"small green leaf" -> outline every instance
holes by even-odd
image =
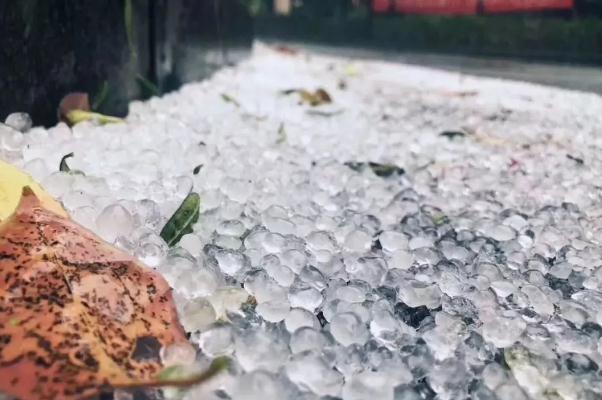
[[[115,387],[122,388],[157,387],[173,386],[174,387],[186,387],[202,383],[212,378],[229,367],[229,360],[224,357],[215,358],[208,369],[201,371],[193,370],[189,367],[179,365],[168,367],[161,371],[153,380],[145,382],[144,381],[125,384],[123,385],[115,385]]]
[[[156,84],[147,79],[143,76],[141,74],[137,74],[136,79],[140,86],[141,90],[143,93],[143,97],[147,97],[149,98],[155,96],[160,96],[161,94],[160,90]]]
[[[371,169],[373,173],[380,177],[386,178],[395,175],[401,176],[405,173],[404,169],[393,164],[384,164],[372,162],[362,162],[350,161],[343,164],[357,172],[363,172],[367,167]]]
[[[584,165],[584,160],[583,158],[574,156],[570,154],[566,154],[566,157],[571,160],[578,164],[579,165]]]
[[[105,115],[98,113],[77,109],[68,112],[66,116],[68,121],[70,125],[74,125],[80,122],[94,120],[101,124],[101,125],[113,123],[121,123],[126,122],[121,118]]]
[[[278,129],[277,136],[276,144],[281,144],[286,142],[287,138],[286,129],[285,131],[284,123],[281,123]]]
[[[234,105],[238,108],[240,107],[240,103],[233,97],[232,96],[225,93],[222,93],[221,96],[224,101],[228,103],[232,103]]]
[[[170,247],[178,243],[182,236],[192,232],[192,226],[198,221],[200,210],[200,197],[197,193],[191,192],[184,200],[180,206],[168,221],[161,231],[160,235]]]
[[[99,91],[94,97],[92,108],[94,110],[98,110],[101,105],[105,102],[108,96],[108,82],[106,79],[102,84]]]
[[[124,22],[126,33],[128,45],[130,51],[130,55],[133,61],[137,59],[137,54],[135,44],[134,20],[133,9],[133,0],[124,0]]]
[[[357,172],[362,172],[365,166],[365,163],[361,162],[350,161],[346,162],[345,161],[344,165]]]
[[[401,175],[405,173],[404,169],[392,164],[384,164],[369,162],[368,165],[374,173],[378,176],[383,177],[387,177],[391,176],[395,174],[397,175]]]
[[[455,139],[457,137],[462,137],[466,136],[466,133],[462,131],[453,131],[449,130],[451,131],[444,131],[439,134],[439,136],[446,137],[451,140]]]
[[[448,217],[444,214],[440,214],[433,216],[433,223],[437,226],[443,225],[449,221]]]
[[[69,172],[72,170],[71,169],[68,165],[66,160],[74,156],[74,153],[72,152],[63,156],[60,162],[59,169],[59,171],[64,172]]]

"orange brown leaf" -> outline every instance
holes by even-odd
[[[142,386],[146,382],[157,383],[157,377],[162,368],[159,353],[160,348],[178,342],[188,342],[179,322],[169,286],[163,278],[77,224],[44,208],[31,190],[25,186],[21,201],[15,213],[0,225],[0,393],[27,400],[84,399],[98,394],[106,388]]]

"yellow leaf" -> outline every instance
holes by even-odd
[[[0,221],[4,220],[10,216],[15,210],[20,200],[22,191],[25,186],[29,186],[31,188],[45,208],[52,211],[60,216],[67,217],[67,214],[61,205],[54,199],[37,183],[27,174],[12,165],[0,160]]]
[[[121,118],[115,117],[89,111],[76,109],[68,112],[66,116],[68,121],[70,125],[74,125],[80,122],[87,121],[96,121],[101,125],[113,123],[122,123],[125,121]]]

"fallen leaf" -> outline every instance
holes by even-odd
[[[201,170],[203,166],[203,164],[200,164],[196,166],[193,170],[193,175],[197,175]]]
[[[274,47],[274,51],[275,50],[280,53],[290,55],[297,55],[299,51],[291,47],[284,45],[278,45]]]
[[[12,165],[0,160],[0,221],[9,217],[16,209],[21,198],[22,191],[25,186],[29,186],[40,200],[44,207],[63,217],[68,217],[61,204],[54,199],[37,183],[28,175]]]
[[[222,93],[221,96],[222,98],[226,103],[230,103],[234,105],[235,107],[240,108],[240,103],[233,97],[232,96],[225,93]]]
[[[323,117],[330,117],[341,114],[345,111],[341,108],[326,108],[320,107],[322,108],[317,108],[307,109],[306,112],[307,114],[312,115]]]
[[[66,161],[69,158],[73,157],[75,153],[71,152],[62,157],[59,166],[59,171],[64,172],[70,172],[71,170]]]
[[[286,142],[287,138],[286,131],[284,125],[284,123],[281,123],[278,129],[277,133],[277,137],[276,144],[281,144],[285,142]]]
[[[460,97],[460,98],[477,96],[480,92],[472,90],[470,91],[447,91],[441,92],[441,94],[447,97]]]
[[[121,118],[115,117],[93,112],[77,109],[68,112],[66,116],[67,121],[68,125],[72,126],[78,123],[85,121],[94,121],[102,125],[114,123],[121,123],[126,122]]]
[[[300,97],[302,103],[307,103],[313,107],[325,104],[332,103],[332,99],[330,95],[324,88],[319,88],[313,92],[309,91],[305,89],[289,89],[281,91],[281,94],[285,95],[289,95],[294,93],[298,93]]]
[[[104,80],[97,94],[94,96],[94,100],[92,105],[92,109],[97,110],[102,106],[108,97],[109,89],[108,81]]]
[[[583,158],[577,157],[570,154],[566,154],[566,157],[571,160],[575,162],[579,165],[584,165],[584,161]]]
[[[160,232],[160,236],[164,239],[168,246],[170,247],[178,243],[182,236],[192,232],[192,226],[198,221],[200,209],[200,197],[197,193],[191,192],[185,199]]]
[[[90,111],[90,107],[89,98],[87,93],[79,92],[74,92],[68,94],[64,96],[59,104],[58,113],[58,118],[59,120],[69,124],[68,113],[74,110],[79,110]]]
[[[465,137],[466,135],[466,133],[462,131],[448,130],[450,131],[444,131],[439,134],[439,136],[446,137],[451,140],[456,138],[457,137]]]
[[[376,175],[380,177],[389,177],[393,175],[397,175],[399,176],[405,173],[404,169],[393,164],[384,164],[372,162],[362,162],[350,161],[343,164],[357,172],[362,172],[368,167]]]
[[[359,75],[359,70],[357,66],[352,64],[350,64],[345,67],[344,72],[347,76],[352,77]]]
[[[13,214],[0,225],[0,377],[0,393],[26,400],[87,399],[109,389],[192,384],[208,378],[224,368],[222,360],[208,370],[180,378],[165,377],[159,355],[160,348],[179,343],[189,345],[178,319],[170,288],[161,276],[105,242],[76,223],[45,208],[29,187],[25,187],[19,205]]]
[[[136,80],[140,87],[142,94],[143,98],[149,98],[155,96],[160,96],[161,92],[158,86],[154,83],[140,74],[136,74]]]

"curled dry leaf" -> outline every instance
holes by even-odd
[[[68,166],[67,161],[68,158],[71,158],[75,155],[73,154],[75,153],[71,152],[62,157],[59,166],[59,171],[64,172],[70,172],[71,170],[72,169]]]
[[[125,121],[121,118],[115,117],[89,111],[79,110],[72,110],[67,113],[67,123],[71,126],[84,121],[94,121],[102,125],[114,123],[122,123]]]
[[[283,45],[278,45],[273,48],[277,51],[277,52],[288,55],[296,55],[300,52],[298,50],[293,48],[289,46]]]
[[[68,94],[63,98],[59,104],[58,113],[58,119],[63,122],[70,124],[70,119],[69,121],[68,115],[71,111],[76,110],[90,111],[90,106],[89,97],[87,93],[79,92],[74,92]]]
[[[178,319],[170,288],[163,278],[69,219],[45,208],[31,189],[26,185],[19,205],[14,213],[0,224],[0,393],[26,400],[86,399],[110,388],[179,384],[176,379],[163,379],[159,349],[175,343],[188,343]],[[214,368],[186,379],[182,384],[196,383],[209,377],[217,370]]]
[[[125,122],[121,118],[109,116],[102,114],[90,111],[89,97],[87,93],[77,92],[66,95],[60,102],[58,110],[58,116],[59,120],[66,123],[70,126],[72,126],[80,122],[91,120],[96,121],[100,124],[116,123]]]
[[[302,103],[307,103],[313,107],[321,105],[326,104],[332,103],[332,98],[326,90],[322,88],[318,88],[316,91],[312,92],[305,89],[287,89],[280,92],[284,95],[289,95],[294,93],[298,93],[300,97]]]

